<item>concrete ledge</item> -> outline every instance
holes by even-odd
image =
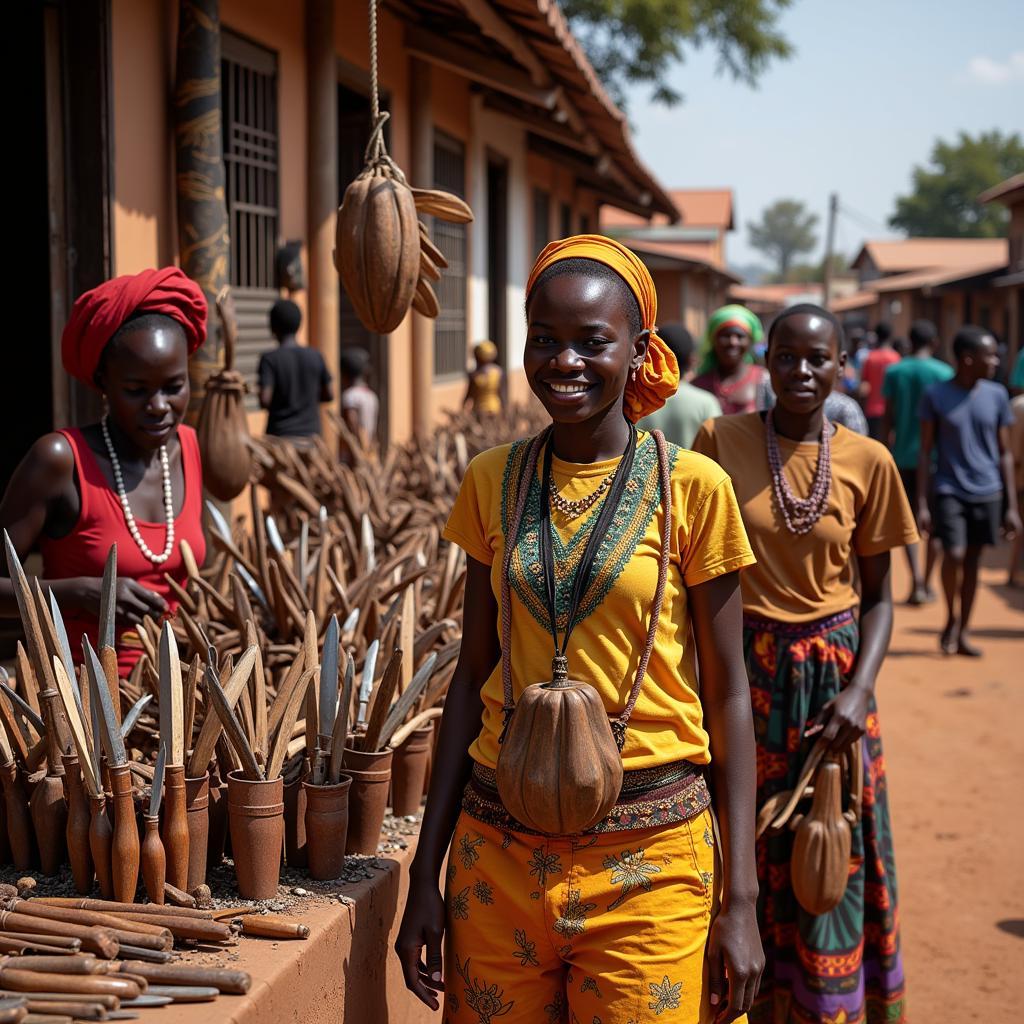
[[[183,960],[249,971],[253,984],[247,996],[222,996],[214,1003],[168,1006],[157,1015],[163,1024],[337,1024],[425,1024],[438,1018],[406,991],[392,948],[408,889],[407,865],[416,847],[412,836],[408,850],[378,859],[385,869],[345,891],[354,903],[315,904],[293,917],[310,927],[310,939],[281,941],[242,937],[234,955],[213,958],[201,953]],[[144,1012],[139,1019],[146,1020],[152,1015]]]

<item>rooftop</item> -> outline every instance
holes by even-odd
[[[858,270],[867,257],[881,274],[897,274],[933,268],[953,268],[1003,259],[1004,265],[1007,257],[1006,239],[981,238],[910,238],[899,240],[866,242],[850,266]]]
[[[978,198],[981,203],[999,202],[1007,206],[1015,206],[1024,202],[1024,173],[1020,173],[1009,178],[982,193]]]

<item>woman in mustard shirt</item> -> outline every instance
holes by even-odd
[[[896,879],[884,764],[874,687],[891,635],[890,551],[917,540],[917,531],[893,458],[883,445],[828,421],[823,407],[845,364],[842,330],[834,315],[814,305],[797,305],[777,316],[769,332],[767,363],[777,400],[773,410],[706,421],[693,447],[715,459],[732,478],[757,563],[743,578],[744,643],[758,746],[758,806],[794,786],[819,732],[837,754],[861,743],[864,791],[860,820],[853,826],[850,873],[841,903],[827,914],[813,915],[798,904],[790,880],[793,831],[758,839],[759,919],[768,963],[750,1019],[759,1024],[802,1024],[831,1021],[898,1024],[904,1020],[904,980],[899,945]]]
[[[470,465],[444,535],[468,553],[463,645],[447,699],[431,786],[411,878],[410,894],[396,948],[409,989],[434,1009],[443,989],[445,1024],[554,1021],[741,1020],[752,1000],[763,963],[754,914],[754,744],[741,651],[738,571],[753,562],[730,482],[714,462],[635,430],[635,420],[661,406],[679,383],[674,357],[654,331],[656,297],[649,273],[632,252],[601,236],[578,236],[550,244],[539,257],[527,286],[526,375],[553,423],[540,437],[483,452]],[[534,831],[512,816],[498,794],[496,771],[507,715],[528,685],[551,678],[553,643],[562,643],[569,675],[595,688],[608,715],[629,717],[619,747],[625,774],[618,800],[606,816],[577,836]],[[717,877],[709,781],[721,829],[721,872]],[[446,897],[437,877],[448,851]],[[668,536],[666,570],[660,587],[664,529]],[[593,568],[574,592],[580,564]]]

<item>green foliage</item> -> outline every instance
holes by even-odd
[[[748,235],[750,244],[776,262],[778,280],[787,280],[794,256],[812,250],[818,242],[814,229],[819,219],[817,215],[808,211],[801,201],[781,198],[763,211],[761,222],[748,222]]]
[[[889,223],[913,236],[938,237],[1001,237],[1005,232],[1007,210],[998,204],[979,204],[978,197],[980,193],[1013,175],[1024,171],[1024,143],[1019,133],[1005,134],[995,130],[973,137],[962,131],[955,142],[936,141],[930,156],[931,167],[914,167],[912,194],[896,198],[896,209]]]
[[[773,59],[790,57],[793,48],[777,29],[778,16],[793,0],[563,0],[559,5],[609,93],[622,108],[627,85],[646,82],[653,85],[653,100],[670,106],[683,98],[667,81],[673,65],[683,59],[685,47],[713,46],[717,50],[720,69],[728,71],[736,79],[754,84]]]

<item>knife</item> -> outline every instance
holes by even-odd
[[[329,743],[337,711],[339,662],[339,627],[336,615],[331,615],[325,634],[320,671],[319,700],[319,731],[321,738]]]
[[[144,694],[132,707],[121,723],[120,730],[123,740],[127,738],[137,723],[142,714],[153,700],[153,694]]]
[[[61,660],[71,683],[80,715],[82,711],[81,696],[78,690],[77,675],[75,670],[65,624],[57,601],[51,588],[48,593],[51,616],[57,636]]]
[[[375,639],[368,648],[362,673],[360,686],[357,719],[357,726],[365,725],[367,709],[373,686],[373,680],[379,648],[379,640]]]
[[[45,735],[46,727],[42,718],[17,692],[14,688],[9,685],[9,676],[5,669],[0,665],[0,690],[7,695],[11,702],[24,716],[30,722],[37,733],[41,736]]]
[[[102,666],[86,635],[82,641],[90,687],[90,704],[97,716],[101,742],[111,767],[121,766],[127,764],[127,754]]]
[[[176,766],[182,766],[184,762],[183,715],[182,699],[183,694],[179,654],[176,641],[169,623],[165,621],[160,636],[159,661],[160,733],[161,743],[167,750],[167,763]]]
[[[266,531],[268,540],[278,555],[285,555],[285,547],[273,516],[268,514],[266,517]]]
[[[156,817],[159,813],[162,795],[167,753],[167,746],[161,741],[158,750],[158,754],[152,784],[149,811],[150,817]]]
[[[269,611],[269,605],[265,594],[255,579],[244,566],[236,561],[235,568],[243,581],[261,604]],[[208,512],[216,530],[226,541],[231,541],[230,527],[219,510],[211,501],[206,502]]]
[[[99,625],[98,648],[101,652],[104,647],[115,648],[115,622],[117,571],[117,543],[111,545],[105,564],[102,578],[99,613]]]

